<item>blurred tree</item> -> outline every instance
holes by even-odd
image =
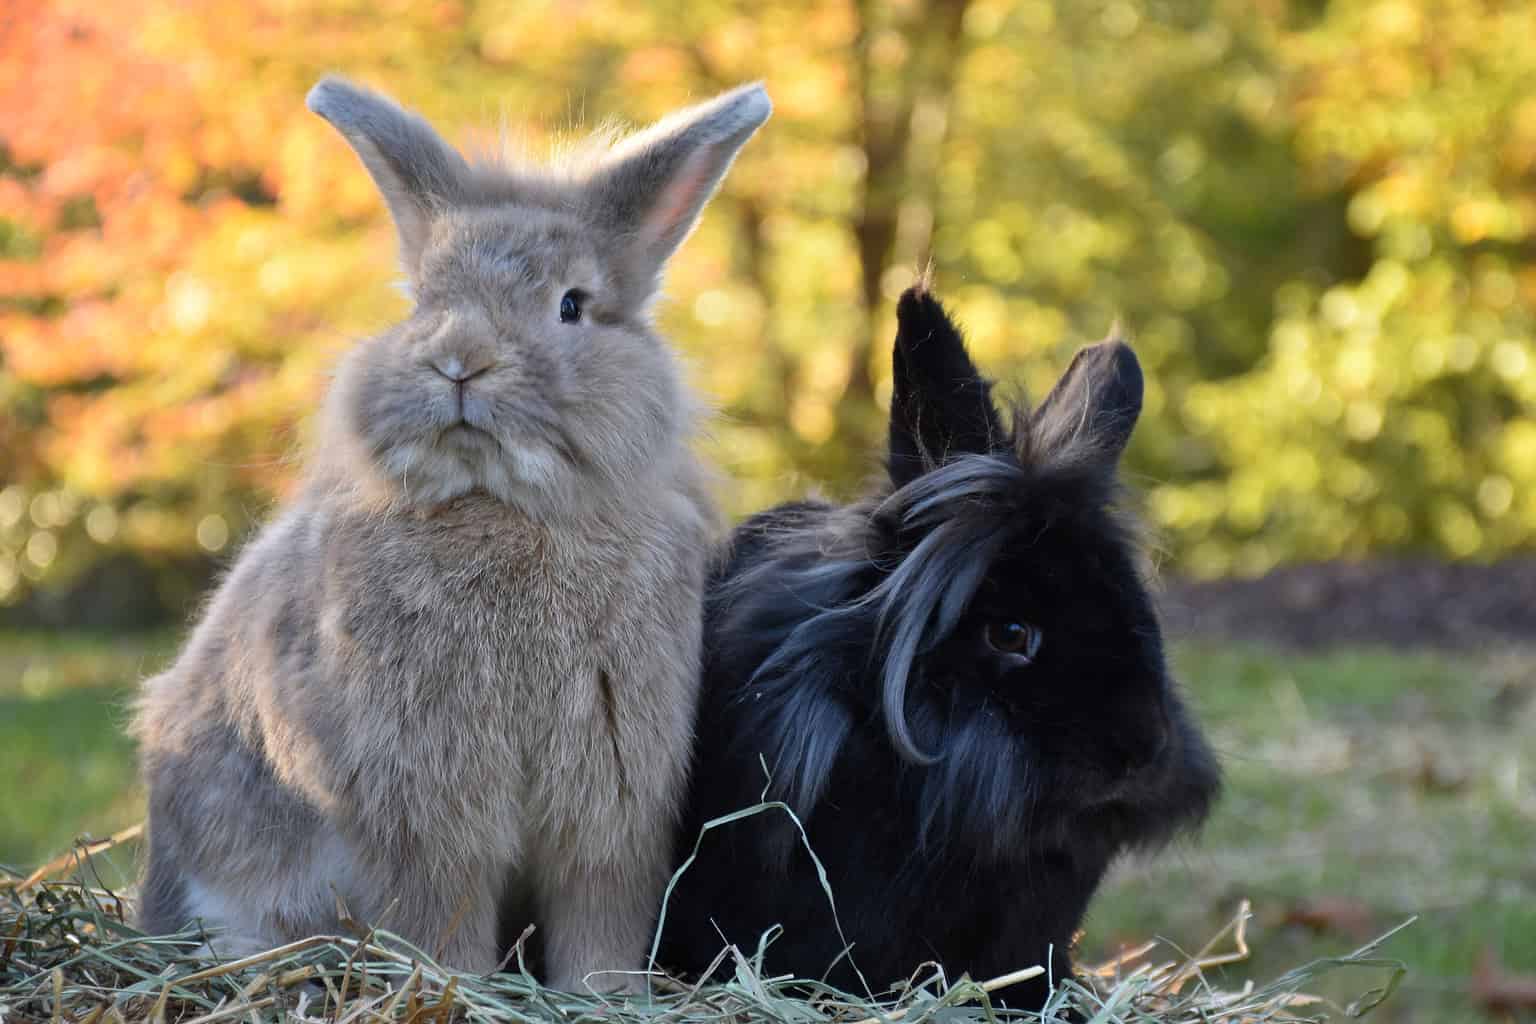
[[[1313,18],[1274,11],[1277,59],[1287,68],[1282,103],[1303,194],[1333,198],[1331,220],[1355,241],[1330,260],[1323,253],[1274,291],[1263,359],[1239,379],[1203,383],[1189,393],[1189,430],[1210,445],[1222,474],[1218,486],[1170,484],[1153,496],[1158,515],[1174,532],[1188,535],[1190,564],[1208,572],[1263,569],[1281,559],[1328,558],[1403,547],[1432,550],[1455,557],[1492,557],[1536,539],[1536,216],[1536,6],[1526,3],[1377,0],[1334,1]]]
[[[845,0],[841,3],[397,1],[361,6],[350,0],[12,0],[0,17],[0,600],[16,600],[38,581],[65,581],[114,552],[159,564],[227,549],[290,479],[305,420],[339,347],[399,315],[384,210],[346,148],[301,106],[306,87],[334,67],[383,87],[467,143],[542,151],[554,137],[611,114],[636,123],[743,79],[766,77],[778,110],[671,271],[663,324],[695,360],[699,384],[723,409],[710,443],[732,480],[726,503],[740,513],[816,483],[846,492],[869,470],[878,442],[892,299],[929,260],[989,369],[1038,390],[1081,341],[1103,333],[1117,314],[1133,327],[1151,379],[1146,421],[1132,453],[1172,556],[1195,572],[1259,571],[1280,560],[1409,548],[1488,557],[1530,543],[1536,527],[1536,372],[1531,366],[1536,210],[1536,16],[1529,4],[1440,0]]]

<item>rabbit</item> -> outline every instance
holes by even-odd
[[[200,918],[218,955],[240,955],[339,926],[340,912],[390,930],[457,971],[486,972],[498,966],[497,903],[510,887],[531,893],[555,988],[574,989],[592,972],[638,971],[670,864],[672,832],[682,808],[697,697],[704,575],[717,524],[708,473],[690,449],[698,414],[675,357],[652,329],[649,312],[665,262],[685,238],[738,151],[772,110],[762,86],[748,85],[681,112],[579,164],[544,168],[468,162],[418,116],[342,78],[326,77],[309,92],[308,105],[350,143],[388,202],[413,308],[403,321],[345,352],[321,406],[316,449],[292,498],[242,551],[170,669],[145,682],[133,722],[148,788],[148,850],[138,918],[144,929],[164,933]],[[607,974],[590,983],[633,989],[634,978]]]
[[[1144,380],[1132,348],[1115,339],[1082,349],[1039,408],[1003,419],[940,302],[921,284],[899,299],[886,482],[856,504],[796,501],[743,522],[711,571],[705,614],[704,688],[689,804],[679,830],[679,854],[690,854],[661,913],[660,964],[685,973],[705,971],[727,941],[750,954],[777,924],[764,953],[766,972],[826,980],[846,990],[897,982],[931,961],[981,980],[1041,964],[1048,974],[1002,991],[1011,1006],[1038,1010],[1070,967],[1069,948],[1094,890],[1117,853],[1162,842],[1202,821],[1220,788],[1217,762],[1169,674],[1133,524],[1121,508],[1116,466],[1140,412]],[[783,801],[801,822],[835,899],[835,918],[793,819],[773,808],[705,831],[705,823],[764,799]]]

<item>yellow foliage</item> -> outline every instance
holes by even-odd
[[[0,23],[0,601],[20,597],[29,581],[67,577],[108,552],[224,553],[288,482],[328,365],[350,339],[380,328],[402,312],[387,218],[367,177],[331,131],[302,109],[304,89],[325,70],[340,69],[393,92],[462,141],[540,151],[612,116],[637,123],[730,83],[766,78],[777,110],[672,268],[662,318],[721,414],[708,443],[729,476],[722,496],[738,515],[818,485],[845,494],[868,475],[887,396],[891,299],[928,262],[1002,393],[1041,393],[1078,345],[1125,321],[1153,377],[1131,467],[1149,486],[1147,506],[1181,567],[1196,572],[1260,572],[1279,561],[1412,548],[1489,558],[1536,539],[1536,5],[1360,0],[1315,5],[975,0],[828,3],[405,2],[359,6],[346,0],[20,0]]]

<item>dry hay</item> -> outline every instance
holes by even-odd
[[[1207,981],[1207,970],[1246,959],[1249,909],[1245,902],[1228,925],[1195,955],[1167,957],[1155,941],[1059,982],[1043,1015],[995,1006],[989,993],[1043,972],[1034,966],[991,980],[949,979],[935,965],[926,965],[897,991],[880,997],[850,995],[814,981],[762,974],[761,953],[723,948],[720,962],[734,962],[734,975],[724,983],[688,984],[655,972],[646,976],[647,993],[629,997],[566,993],[544,988],[522,967],[520,941],[504,970],[485,976],[455,974],[397,936],[343,918],[346,934],[315,936],[236,961],[208,960],[199,931],[149,937],[127,924],[126,898],[93,880],[91,857],[138,835],[135,828],[101,843],[88,844],[28,875],[0,877],[0,1024],[31,1022],[90,1024],[137,1021],[213,1024],[220,1021],[373,1022],[491,1021],[538,1024],[956,1024],[1082,1020],[1095,1024],[1281,1024],[1361,1015],[1388,997],[1406,972],[1402,963],[1377,956],[1377,948],[1398,928],[1346,956],[1310,962],[1267,984],[1222,992]],[[1383,983],[1345,1008],[1303,993],[1318,975],[1343,967],[1369,968],[1384,976]]]

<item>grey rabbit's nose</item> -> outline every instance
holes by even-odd
[[[493,366],[489,362],[473,363],[468,366],[457,356],[446,356],[433,359],[429,363],[432,369],[448,380],[455,383],[464,383],[488,371]]]

